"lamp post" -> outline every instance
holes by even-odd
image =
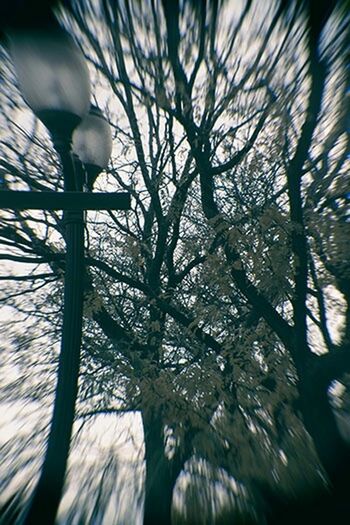
[[[71,152],[72,133],[75,152],[85,166],[87,177],[87,185],[90,190],[98,173],[107,166],[112,147],[111,133],[107,122],[99,109],[94,106],[88,111],[90,104],[90,86],[88,70],[82,54],[69,36],[61,29],[55,26],[51,28],[36,28],[32,30],[9,31],[10,50],[21,90],[27,103],[49,130],[56,150],[60,156],[64,180],[64,192],[60,194],[63,213],[64,234],[66,245],[63,326],[53,413],[46,451],[39,479],[24,520],[25,525],[54,524],[63,489],[75,410],[78,382],[82,326],[84,271],[84,209],[97,207],[95,197],[100,197],[100,204],[102,195],[88,195],[80,193],[81,185],[76,177]],[[29,201],[33,200],[33,207],[40,208],[40,199],[37,192],[1,192],[0,201],[12,201],[12,208],[31,208]],[[129,209],[130,197],[126,194],[119,194],[120,199],[119,206],[110,201],[100,208]],[[51,204],[42,203],[41,209],[52,209],[54,205],[51,192]],[[72,208],[72,197],[76,198],[76,208]]]

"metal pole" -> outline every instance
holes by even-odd
[[[64,291],[64,307],[62,337],[54,406],[46,453],[39,480],[34,492],[25,521],[25,525],[53,525],[61,499],[64,484],[74,418],[78,384],[81,340],[82,336],[84,249],[84,233],[83,210],[66,210],[63,217],[65,229],[66,251],[66,261]],[[65,170],[65,188],[71,189],[73,166],[67,166],[67,156],[63,163]]]

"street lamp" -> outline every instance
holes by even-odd
[[[63,213],[64,234],[66,245],[64,293],[64,308],[62,334],[54,407],[45,456],[39,479],[24,520],[25,525],[53,525],[63,490],[77,395],[82,327],[84,274],[84,220],[83,209],[96,208],[96,202],[101,202],[101,194],[87,195],[81,192],[81,185],[76,177],[71,152],[72,135],[75,129],[74,148],[87,172],[87,185],[90,190],[98,173],[107,166],[112,147],[111,131],[100,110],[93,105],[90,111],[90,84],[88,70],[82,53],[67,33],[57,26],[48,28],[37,28],[33,30],[18,29],[9,31],[10,50],[20,86],[25,100],[49,131],[61,160],[64,179],[64,192],[56,195],[61,198]],[[16,209],[29,208],[31,202],[38,208],[38,192],[0,192],[0,204],[11,201]],[[129,209],[130,197],[124,194],[113,194],[122,198],[121,206],[108,204],[100,207],[107,209]],[[48,204],[42,201],[41,209],[53,209],[53,192],[46,192]],[[72,209],[72,196],[77,207]]]
[[[63,140],[67,140],[71,135],[75,127],[88,112],[90,104],[90,83],[88,69],[83,55],[70,36],[59,27],[54,26],[49,28],[17,29],[10,31],[8,35],[11,55],[22,94],[27,103],[54,136],[55,138],[61,135]]]
[[[75,130],[73,134],[72,145],[73,152],[80,160],[83,164],[87,175],[86,185],[89,191],[92,191],[94,182],[101,171],[107,167],[112,149],[112,136],[110,126],[100,109],[94,105],[91,105],[90,111]]]

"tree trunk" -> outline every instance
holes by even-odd
[[[321,380],[316,370],[305,372],[298,385],[299,393],[299,407],[305,427],[312,440],[319,459],[327,475],[330,486],[322,488],[321,483],[312,491],[301,494],[296,498],[293,494],[289,496],[279,492],[277,486],[275,489],[259,480],[255,480],[253,487],[268,525],[278,525],[282,522],[286,525],[291,525],[300,522],[318,523],[320,525],[332,523],[347,523],[350,515],[350,501],[349,496],[350,476],[350,443],[345,440],[339,430],[334,413],[329,402],[327,382]]]
[[[329,402],[327,390],[327,385],[318,383],[317,378],[311,376],[306,379],[301,381],[299,386],[301,409],[305,426],[313,440],[314,445],[320,460],[329,478],[332,488],[338,493],[343,493],[345,488],[344,482],[349,487],[350,477],[350,444],[344,439],[339,430],[334,413]]]
[[[145,489],[144,514],[144,525],[171,525],[171,510],[173,491],[178,475],[181,469],[174,466],[173,461],[169,461],[165,455],[165,451],[163,431],[164,427],[159,416],[149,410],[142,412],[142,416],[144,433],[146,472]]]
[[[333,411],[329,402],[326,387],[311,372],[307,378],[299,382],[300,408],[305,426],[312,440],[320,461],[327,475],[330,485],[328,489],[320,484],[312,491],[300,494],[296,498],[294,494],[287,495],[259,480],[255,480],[253,484],[253,493],[260,504],[261,512],[265,516],[267,525],[294,525],[299,522],[322,525],[332,523],[348,523],[350,514],[349,488],[350,484],[350,445],[340,434]]]
[[[318,379],[315,374],[309,373],[299,382],[300,408],[306,429],[311,437],[320,461],[327,475],[330,485],[328,489],[319,486],[312,492],[304,493],[301,497],[285,499],[265,487],[258,487],[265,501],[267,512],[266,516],[268,525],[276,525],[282,522],[287,525],[296,523],[300,521],[322,524],[335,522],[340,523],[347,523],[350,512],[349,488],[350,482],[350,445],[340,434],[333,411],[329,402],[326,383]]]

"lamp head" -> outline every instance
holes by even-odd
[[[10,49],[20,88],[24,98],[33,111],[49,130],[52,135],[70,139],[74,129],[87,112],[90,104],[90,83],[88,69],[83,54],[68,34],[56,24],[49,27],[19,28],[9,30],[8,35]]]
[[[112,149],[112,136],[110,126],[100,109],[92,104],[89,112],[75,130],[73,134],[73,151],[84,165],[87,173],[87,185],[90,191],[99,173],[107,167]]]

